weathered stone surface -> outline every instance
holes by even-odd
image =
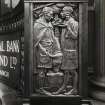
[[[96,26],[95,24],[96,28],[95,26],[96,30],[96,55],[95,59],[96,63],[95,67],[95,71],[94,75],[91,79],[92,86],[91,90],[91,94],[94,98],[99,99],[105,101],[105,17],[104,19],[105,15],[105,0],[95,0],[95,20]]]
[[[15,91],[4,84],[2,83],[0,83],[0,98],[1,102],[0,105],[14,105],[18,105],[17,96]],[[2,103],[3,104],[1,104],[1,103]]]

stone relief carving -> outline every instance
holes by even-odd
[[[36,62],[36,68],[34,72],[36,73],[36,76],[34,81],[35,89],[35,93],[42,94],[51,96],[60,95],[66,96],[69,95],[78,95],[78,82],[79,84],[78,77],[78,71],[79,73],[78,66],[78,22],[78,4],[74,3],[35,3],[34,6],[33,16],[34,22],[34,31],[33,35],[34,47],[34,58]]]

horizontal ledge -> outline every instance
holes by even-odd
[[[105,92],[98,90],[93,90],[95,89],[91,90],[91,94],[90,92],[92,98],[93,96],[94,98],[99,100],[105,102]]]
[[[100,80],[98,80],[93,77],[91,77],[90,80],[91,83],[95,85],[100,87],[105,88],[105,82],[104,82]]]
[[[44,99],[49,98],[53,99],[54,97],[54,99],[56,98],[60,99],[58,98],[81,98],[81,96],[79,95],[75,95],[63,96],[58,96],[60,95],[56,96],[58,95],[53,96],[41,95],[32,94],[31,97],[34,98],[32,97],[36,98],[40,98]]]
[[[54,3],[59,2],[80,2],[78,3],[84,2],[88,2],[88,0],[55,0],[57,1],[52,0],[48,1],[50,0],[39,0],[41,1],[37,0],[24,0],[25,3],[32,3],[41,2],[39,3],[43,2],[41,3],[46,2],[56,2]]]

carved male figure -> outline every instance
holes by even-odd
[[[64,72],[65,73],[64,82],[60,89],[53,94],[58,94],[64,90],[68,83],[70,75],[71,73],[73,80],[73,90],[72,88],[69,92],[65,93],[66,95],[71,94],[77,94],[77,83],[78,75],[76,70],[78,69],[78,44],[77,46],[78,38],[78,23],[71,15],[73,11],[72,7],[68,6],[65,6],[62,11],[61,13],[62,17],[64,20],[63,24],[65,25],[62,27],[61,40],[61,46],[63,53],[63,59],[61,68]]]
[[[51,20],[53,16],[53,9],[50,7],[44,7],[42,11],[42,13],[40,17],[35,21],[34,26],[34,49],[37,51],[36,54],[37,63],[36,61],[37,69],[36,73],[37,72],[38,72],[40,80],[38,81],[43,81],[39,84],[40,86],[38,87],[43,88],[44,81],[43,79],[45,75],[44,71],[45,73],[46,69],[48,72],[51,71],[51,70],[53,66],[53,72],[58,72],[59,70],[59,66],[61,63],[62,54],[61,52],[60,45],[58,40],[59,39],[54,36],[53,27],[51,23]]]

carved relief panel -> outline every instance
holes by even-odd
[[[84,69],[87,65],[87,59],[84,58],[87,57],[87,22],[84,24],[87,19],[87,4],[85,0],[78,1],[78,0],[71,1],[64,0],[66,1],[25,1],[25,31],[25,35],[26,45],[24,46],[28,46],[27,53],[26,51],[25,55],[29,54],[28,59],[26,56],[26,65],[29,69],[26,68],[26,73],[29,73],[29,76],[27,75],[31,82],[26,85],[31,85],[31,87],[25,89],[30,89],[31,94],[50,96],[77,96],[81,94],[84,94],[81,89],[84,87],[82,83],[84,82],[82,80],[85,73]],[[84,40],[86,40],[84,44],[83,43]],[[85,14],[83,17],[83,13]],[[29,30],[28,32],[26,31]]]
[[[59,3],[37,3],[33,4],[34,6],[33,16],[34,22],[33,37],[35,54],[34,55],[34,59],[36,59],[36,69],[36,79],[37,83],[34,82],[36,86],[35,91],[36,92],[40,93],[38,94],[55,95],[69,95],[73,94],[77,95],[78,93],[78,71],[79,73],[78,66],[78,8],[78,4],[74,3],[61,3],[57,2]]]

